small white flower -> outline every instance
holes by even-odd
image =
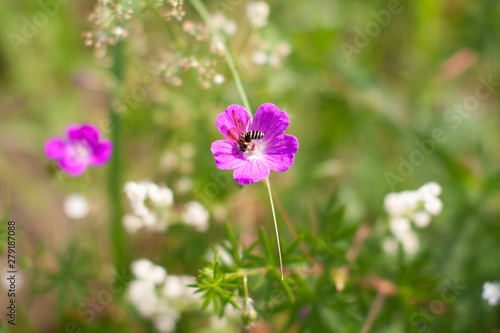
[[[188,285],[197,283],[193,276],[184,276],[168,275],[165,279],[162,295],[168,299],[194,299],[198,297],[195,293],[195,289],[188,287]]]
[[[143,227],[144,225],[141,219],[135,215],[129,214],[127,214],[123,217],[122,222],[123,224],[128,233],[132,234],[136,233],[139,229]]]
[[[393,234],[398,238],[409,232],[411,230],[410,221],[408,218],[400,217],[396,218],[391,219],[390,224],[390,229]]]
[[[216,51],[223,51],[224,49],[224,45],[223,41],[222,41],[218,38],[214,36],[211,40],[211,45],[215,50]]]
[[[254,64],[261,65],[265,65],[268,63],[269,59],[268,55],[265,52],[261,51],[256,51],[252,53],[251,58],[251,59]]]
[[[159,285],[165,280],[166,275],[166,271],[164,267],[157,265],[153,264],[150,260],[146,259],[140,259],[135,261],[131,265],[131,269],[136,278],[140,280],[149,281]]]
[[[166,333],[173,332],[175,329],[176,325],[176,321],[178,318],[178,312],[176,312],[177,314],[176,316],[165,314],[158,316],[153,319],[154,324],[157,330],[162,333]],[[173,313],[176,310],[172,310]]]
[[[500,282],[496,281],[494,282],[485,282],[483,286],[483,290],[482,297],[485,301],[486,299],[491,307],[498,304],[500,300]]]
[[[72,219],[81,219],[87,216],[89,212],[89,204],[85,196],[78,194],[71,194],[65,198],[64,205],[64,211],[67,216]]]
[[[417,235],[411,229],[410,231],[404,234],[400,235],[398,239],[402,243],[404,251],[410,255],[414,254],[418,251],[419,247],[419,241]]]
[[[167,187],[160,187],[156,186],[156,188],[151,192],[149,192],[149,197],[156,207],[162,208],[166,207],[170,207],[173,203],[173,193],[171,189]]]
[[[194,227],[197,231],[203,232],[207,230],[209,226],[209,213],[199,202],[191,201],[185,204],[184,210],[182,214],[182,218],[185,223]]]
[[[218,85],[222,84],[225,80],[224,76],[220,74],[216,74],[214,77],[214,84]]]
[[[399,193],[400,197],[401,200],[406,210],[412,211],[416,209],[420,200],[420,198],[419,194],[415,191],[404,191]]]
[[[170,275],[166,277],[163,291],[162,295],[170,299],[180,298],[182,296],[184,287],[181,283],[179,276],[171,275]]]
[[[385,209],[387,213],[393,216],[400,216],[404,214],[404,205],[402,201],[401,202],[400,197],[398,193],[397,193],[392,192],[387,194],[384,198],[384,203]]]
[[[251,2],[247,4],[247,14],[250,21],[254,26],[259,27],[263,27],[267,25],[268,21],[268,17],[270,13],[270,8],[268,4],[264,1],[257,1],[255,2]]]
[[[285,41],[280,41],[276,46],[275,53],[276,51],[276,54],[283,58],[289,56],[292,50],[290,44]]]
[[[124,29],[122,27],[118,26],[114,29],[114,34],[117,36],[122,36],[124,32]]]
[[[397,193],[392,192],[387,194],[384,199],[385,210],[390,215],[390,230],[394,235],[402,244],[406,252],[411,254],[418,251],[419,245],[418,238],[411,228],[410,222],[414,221],[416,227],[422,228],[427,227],[430,223],[433,215],[438,215],[441,211],[443,207],[442,203],[438,196],[441,192],[441,187],[436,182],[430,182],[425,184],[415,191],[405,191]]]
[[[223,32],[228,35],[233,35],[236,33],[237,27],[236,22],[233,20],[227,18],[223,15],[219,13],[217,13],[212,16],[212,22],[215,27],[222,29]]]
[[[135,306],[140,314],[146,317],[151,317],[155,312],[158,300],[154,283],[150,281],[142,280],[134,280],[129,283],[127,291],[127,297],[131,303]]]
[[[418,192],[420,192],[424,199],[424,200],[428,197],[436,197],[440,195],[442,190],[439,184],[435,182],[430,182],[425,184],[418,189]]]
[[[428,226],[429,225],[431,220],[431,216],[428,212],[424,211],[420,211],[415,214],[414,219],[415,225],[420,228],[424,228]]]
[[[427,200],[425,201],[424,206],[425,210],[429,212],[430,214],[434,215],[438,215],[442,210],[443,206],[441,200],[438,198],[432,198],[434,199]]]
[[[131,203],[144,201],[146,197],[147,192],[145,187],[141,184],[136,182],[127,182],[124,187],[124,190],[128,198]]]

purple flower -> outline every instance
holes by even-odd
[[[95,166],[102,166],[110,159],[112,151],[112,142],[109,140],[104,140],[100,138],[100,131],[95,127],[89,124],[81,125],[69,125],[67,128],[67,138],[63,139],[57,137],[49,139],[45,144],[45,152],[48,158],[59,161],[59,166],[71,176],[75,177],[81,175],[86,169],[88,165]]]
[[[296,137],[284,133],[288,127],[290,121],[287,113],[278,109],[274,104],[266,103],[259,107],[252,121],[249,114],[245,108],[239,105],[231,105],[222,113],[217,116],[216,123],[219,130],[227,140],[219,140],[212,143],[211,150],[214,155],[217,167],[223,170],[234,169],[233,176],[236,182],[242,185],[247,185],[269,177],[270,169],[280,172],[288,170],[294,161],[294,157],[299,145]]]

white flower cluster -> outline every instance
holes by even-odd
[[[217,14],[212,15],[212,23],[214,27],[220,29],[224,34],[229,35],[233,35],[236,33],[237,29],[237,25],[235,21],[231,19],[226,18],[225,16],[219,13],[215,13]]]
[[[483,286],[483,290],[482,297],[485,301],[486,299],[491,307],[498,304],[500,300],[500,282],[496,281],[494,282],[485,282]]]
[[[184,276],[168,275],[166,270],[163,266],[156,265],[147,259],[140,259],[135,261],[131,265],[131,269],[135,279],[130,282],[127,291],[127,297],[141,315],[152,320],[156,328],[160,332],[171,332],[175,330],[176,322],[180,316],[180,312],[186,310],[190,310],[199,308],[199,296],[194,293],[195,289],[186,286],[196,282],[193,276]]]
[[[168,225],[167,221],[170,209],[173,203],[173,192],[167,187],[158,185],[149,181],[142,181],[140,182],[129,182],[125,184],[124,190],[132,208],[133,214],[128,214],[124,216],[123,221],[124,226],[129,233],[134,233],[143,227],[153,231],[165,231]]]
[[[268,17],[270,13],[270,8],[268,4],[264,1],[257,1],[255,2],[251,2],[247,4],[247,15],[249,20],[251,24],[257,27],[263,27],[267,25],[268,21]]]
[[[257,65],[262,65],[260,66],[268,65],[274,68],[279,68],[282,64],[282,60],[287,57],[288,57],[291,52],[291,45],[284,41],[280,41],[272,48],[265,48],[256,51],[252,53],[251,58],[252,62]]]
[[[417,252],[419,248],[419,241],[417,236],[411,227],[412,220],[417,228],[423,228],[428,226],[431,221],[432,217],[438,215],[441,211],[443,206],[441,201],[438,197],[441,192],[441,186],[433,181],[425,184],[415,191],[405,191],[397,193],[392,192],[386,195],[384,199],[385,210],[390,215],[390,229],[395,238],[402,244],[404,250],[409,254],[413,254]],[[390,253],[394,253],[397,249],[397,244],[394,239],[389,238],[384,241],[383,248]]]
[[[261,66],[270,66],[274,68],[278,68],[281,67],[283,59],[289,56],[291,52],[291,48],[290,44],[284,41],[269,41],[261,40],[255,36],[252,39],[258,46],[256,50],[251,53],[250,59],[252,63]],[[247,6],[247,15],[249,20],[252,25],[258,28],[262,28],[268,24],[268,19],[270,12],[270,6],[264,1],[257,1],[255,2],[250,2]]]

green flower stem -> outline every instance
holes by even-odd
[[[248,287],[247,280],[247,276],[246,273],[243,277],[244,287],[245,299],[248,299],[249,298]]]
[[[205,22],[211,29],[212,33],[216,39],[222,43],[223,47],[223,51],[227,61],[227,63],[235,81],[236,85],[244,106],[251,115],[253,115],[248,98],[237,70],[232,55],[223,38],[221,38],[219,30],[213,26],[211,15],[206,7],[201,0],[190,0],[191,3],[196,10]]]
[[[117,272],[122,272],[126,265],[124,234],[124,230],[121,221],[123,213],[123,209],[120,196],[122,187],[121,168],[121,125],[122,119],[111,102],[110,111],[111,138],[113,143],[113,151],[109,167],[108,190],[111,212],[111,242],[113,249],[114,262]],[[113,65],[111,70],[117,81],[117,86],[119,86],[123,79],[124,72],[123,51],[124,45],[121,40],[112,50],[113,54]]]
[[[267,177],[265,180],[264,180],[267,186],[270,201],[271,205],[273,218],[274,222],[275,230],[276,233],[278,250],[280,263],[281,277],[283,281],[284,279],[282,257],[280,246],[280,242],[278,228],[277,223],[276,216],[273,199],[269,180]]]

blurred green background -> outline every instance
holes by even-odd
[[[498,115],[500,96],[500,4],[495,0],[465,1],[362,1],[270,1],[269,23],[261,29],[252,28],[245,16],[245,1],[225,1],[231,5],[224,15],[236,21],[239,30],[227,39],[254,112],[261,103],[270,102],[289,113],[291,123],[287,132],[298,137],[300,145],[293,167],[284,174],[271,173],[271,182],[289,216],[301,230],[309,229],[317,207],[325,206],[334,192],[345,209],[345,221],[354,227],[368,222],[374,231],[361,249],[356,265],[357,274],[380,276],[396,283],[400,292],[387,300],[373,324],[372,332],[500,332],[500,306],[492,307],[480,298],[484,281],[500,280],[500,149],[500,124]],[[224,221],[247,235],[257,235],[257,225],[273,233],[265,187],[260,184],[242,187],[232,181],[230,171],[217,170],[210,149],[211,142],[221,139],[214,120],[229,104],[242,104],[225,60],[218,60],[215,69],[227,79],[223,84],[205,89],[192,71],[181,74],[182,84],[177,86],[162,81],[158,63],[178,50],[213,59],[207,43],[196,43],[182,31],[182,22],[158,20],[149,2],[133,1],[134,16],[126,22],[130,34],[122,41],[124,80],[118,85],[106,59],[95,57],[93,48],[84,45],[83,32],[93,29],[87,18],[95,6],[95,1],[50,2],[56,12],[44,22],[36,21],[46,2],[4,0],[0,1],[0,196],[5,218],[17,220],[19,259],[23,273],[19,288],[18,326],[9,328],[2,311],[2,330],[17,332],[64,332],[67,321],[75,321],[84,332],[147,332],[153,329],[121,299],[116,299],[88,324],[74,310],[113,276],[112,221],[108,190],[111,166],[90,169],[77,179],[55,173],[42,148],[48,137],[63,135],[66,124],[89,122],[101,128],[106,137],[113,136],[109,120],[109,107],[115,107],[121,120],[120,145],[120,176],[122,181],[149,179],[173,187],[176,204],[199,199],[211,213],[211,227],[207,233],[191,233],[181,226],[161,235],[124,236],[127,266],[132,258],[145,257],[166,267],[169,273],[194,275],[203,265],[206,249],[224,238]],[[422,250],[412,261],[386,255],[381,248],[381,241],[387,233],[387,220],[383,205],[383,196],[392,191],[412,190],[431,180],[442,185],[443,212],[424,230],[418,232]],[[258,45],[275,46],[280,40],[288,43],[292,51],[277,67],[252,64],[252,53]],[[431,300],[441,298],[438,285],[451,282],[463,287],[442,313],[429,313],[424,326],[418,326],[412,313],[429,310]],[[74,191],[87,195],[91,208],[89,216],[81,221],[70,220],[63,212],[63,198]],[[438,128],[443,138],[409,172],[401,172],[421,143],[432,138]],[[293,331],[357,332],[361,326],[350,329],[332,315],[330,328],[289,329]],[[376,293],[366,292],[353,300],[362,318],[366,317]],[[208,201],[201,195],[208,185],[220,176],[225,185]],[[194,187],[188,192],[176,191],[175,184],[188,176]],[[188,1],[184,20],[202,22]],[[182,148],[187,143],[195,148],[194,157],[182,157]],[[122,192],[120,214],[129,209]],[[293,236],[283,227],[283,237],[292,242]],[[168,156],[177,158],[175,167],[168,166]],[[177,331],[198,331],[181,324]],[[210,9],[221,4],[214,1],[205,2]],[[270,325],[254,331],[271,332]],[[6,299],[2,294],[0,308],[5,309]]]

